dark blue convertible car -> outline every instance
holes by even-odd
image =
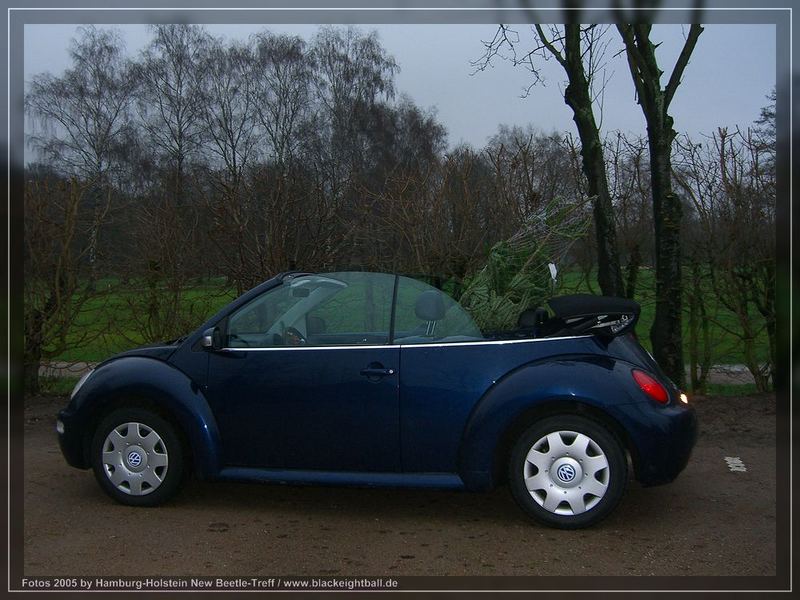
[[[521,509],[542,523],[565,528],[588,526],[606,516],[620,500],[631,471],[645,486],[671,482],[686,465],[696,438],[695,412],[636,339],[633,331],[640,307],[630,300],[580,295],[555,297],[544,307],[522,312],[517,330],[495,333],[482,332],[461,305],[439,290],[417,280],[397,275],[357,272],[325,274],[290,273],[277,276],[238,298],[190,335],[172,342],[128,351],[107,360],[79,381],[57,423],[60,446],[70,466],[93,469],[100,486],[113,498],[128,505],[151,506],[169,499],[190,472],[203,479],[375,486],[407,486],[486,490],[506,480]]]

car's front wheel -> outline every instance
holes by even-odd
[[[628,478],[626,454],[617,438],[600,423],[575,415],[559,415],[536,422],[519,437],[512,451],[509,469],[509,481],[513,496],[526,513],[538,521],[551,526],[568,529],[591,526],[607,516],[617,505],[623,494]]]
[[[91,454],[93,470],[100,485],[109,496],[121,503],[136,506],[155,506],[167,500],[177,492],[183,476],[184,458],[182,446],[173,426],[160,416],[148,410],[137,408],[127,408],[114,411],[101,421],[95,432],[91,445]]]

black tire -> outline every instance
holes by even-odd
[[[619,502],[627,485],[628,473],[627,458],[622,445],[615,435],[600,423],[580,416],[567,414],[549,417],[535,423],[525,430],[514,445],[510,456],[508,478],[513,496],[522,509],[531,517],[542,524],[563,529],[576,529],[594,525],[610,514]],[[548,466],[539,479],[534,479],[540,472],[533,462],[527,460],[528,454],[541,439],[556,432],[573,432],[587,436],[594,445],[588,444],[586,453],[582,453],[576,448],[569,457],[570,446],[578,440],[567,433],[559,437],[565,445],[564,451],[551,451],[548,442],[536,447],[545,450],[537,461]],[[606,459],[607,467],[591,474],[589,470],[602,463],[602,459],[596,462],[598,447]],[[570,502],[561,499],[560,494],[566,490],[564,497],[568,496],[585,511],[575,514]],[[528,490],[525,479],[526,475],[546,489]],[[563,467],[561,471],[565,478],[573,478],[565,484],[552,466]],[[586,493],[587,489],[598,490],[606,486],[602,496]],[[594,465],[583,469],[584,462]],[[598,483],[592,484],[590,477],[596,479]],[[555,494],[550,501],[550,494]]]
[[[105,417],[97,427],[90,446],[91,462],[95,476],[102,489],[113,499],[123,504],[134,506],[155,506],[163,503],[175,495],[184,479],[185,468],[184,449],[174,427],[162,417],[149,410],[141,408],[123,408],[114,411]],[[125,460],[123,451],[127,449],[127,441],[117,449],[111,441],[107,447],[107,438],[113,431],[128,423],[138,423],[137,431],[144,435],[149,431],[155,432],[160,439],[152,451],[146,449],[144,445],[128,454],[139,454],[138,463],[144,462],[143,471],[152,470],[162,481],[154,486],[144,481],[137,482],[125,481],[121,482],[122,489],[111,480],[111,473],[119,468],[121,475],[129,480],[145,478],[145,473],[135,473]],[[103,462],[104,449],[113,452],[120,452],[120,465],[107,468]],[[164,461],[164,454],[167,458],[167,464],[153,467],[152,463]],[[153,460],[149,466],[146,462],[147,456]],[[141,488],[136,494],[137,485]],[[148,479],[154,480],[148,473]],[[125,491],[126,484],[129,491]],[[128,429],[124,429],[127,435]]]

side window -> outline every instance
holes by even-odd
[[[388,344],[394,283],[394,276],[386,274],[358,272],[328,275],[347,285],[307,312],[305,318],[308,344],[315,345]]]
[[[445,293],[425,283],[406,277],[399,277],[397,303],[395,313],[394,342],[400,344],[412,344],[443,343],[465,341],[478,341],[484,339],[479,329],[472,318],[458,303]]]
[[[229,317],[226,346],[230,348],[259,348],[263,347],[386,344],[388,340],[394,281],[394,276],[382,274],[347,272],[322,275],[303,276],[292,279],[252,300]]]
[[[279,318],[302,300],[302,296],[288,285],[284,284],[278,287],[268,291],[246,304],[229,317],[225,347],[235,348],[264,347],[284,344],[279,336],[283,333]]]

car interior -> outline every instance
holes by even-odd
[[[376,292],[370,291],[370,310],[374,313],[368,323],[377,324],[377,331],[363,331],[365,319],[359,312],[367,312],[361,294],[365,280],[348,279],[334,276],[310,275],[296,278],[246,305],[230,318],[227,329],[227,347],[246,348],[286,346],[377,345],[388,343],[390,324],[391,293],[385,285]],[[516,328],[509,331],[481,332],[468,312],[447,294],[426,284],[402,277],[401,286],[405,281],[406,289],[396,308],[394,343],[404,345],[468,342],[491,340],[523,339],[595,333],[615,335],[632,327],[638,317],[638,305],[629,300],[585,295],[571,295],[552,298],[548,301],[551,311],[539,306],[523,310],[519,315]],[[410,309],[410,298],[415,298],[412,313]],[[353,314],[341,316],[350,308]],[[331,320],[337,321],[337,327],[331,327]],[[356,296],[343,293],[348,290]]]

